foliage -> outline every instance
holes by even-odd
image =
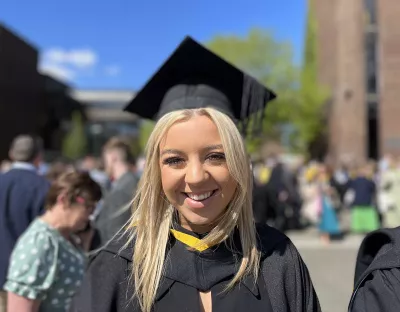
[[[296,101],[298,89],[298,70],[294,65],[292,59],[292,52],[291,45],[285,42],[282,42],[274,38],[271,33],[258,29],[252,29],[246,37],[228,36],[217,36],[208,43],[208,47],[214,52],[254,77],[276,92],[278,96],[277,99],[267,105],[262,134],[256,137],[247,139],[248,152],[252,153],[258,150],[263,142],[269,139],[274,139],[279,140],[281,133],[281,125],[290,122],[293,118],[293,106]]]
[[[309,9],[307,21],[306,38],[303,65],[300,78],[301,86],[300,90],[299,103],[297,114],[298,117],[294,119],[295,125],[298,131],[299,138],[303,144],[304,149],[317,140],[321,134],[325,132],[326,128],[326,119],[324,107],[329,99],[329,93],[328,89],[320,84],[318,80],[317,67],[317,22],[314,13],[314,6],[311,0],[309,2]]]
[[[142,120],[140,125],[139,136],[139,143],[141,151],[143,152],[147,143],[147,142],[154,127],[155,123],[149,120]]]
[[[72,160],[76,160],[85,155],[87,144],[87,139],[84,127],[84,123],[82,115],[79,111],[74,111],[72,114],[71,125],[71,129],[66,135],[63,142],[62,148],[63,156],[67,157]]]

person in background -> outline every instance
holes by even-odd
[[[100,160],[95,158],[94,156],[88,155],[83,160],[80,166],[82,171],[83,170],[89,172],[90,176],[105,190],[109,188],[110,181],[108,175],[107,177],[107,173],[102,170],[102,165]]]
[[[340,226],[336,212],[336,210],[339,204],[338,196],[334,188],[331,184],[331,175],[328,169],[325,165],[320,165],[317,177],[317,182],[319,195],[320,207],[320,213],[319,228],[321,241],[325,244],[329,244],[332,237],[339,235],[341,231]]]
[[[357,257],[354,279],[354,286],[348,309],[349,312],[396,312],[400,311],[400,256],[400,227],[383,229],[372,232],[365,237],[359,249]]]
[[[12,162],[6,159],[2,161],[0,165],[0,174],[3,173],[4,173],[10,170],[12,165]]]
[[[318,224],[321,211],[321,203],[320,196],[318,179],[319,171],[319,165],[313,163],[308,166],[304,173],[300,187],[300,193],[303,200],[303,204],[301,210],[301,214],[308,224],[313,225]]]
[[[382,173],[379,185],[380,187],[379,192],[380,190],[379,198],[380,210],[383,216],[383,226],[389,228],[396,227],[400,225],[400,170],[394,158],[395,157],[389,158],[388,156],[387,161],[387,166],[386,170]]]
[[[363,165],[358,168],[356,177],[349,182],[349,189],[353,194],[353,199],[351,203],[351,231],[354,233],[366,233],[378,229],[380,225],[379,222],[379,217],[376,206],[376,186],[373,180],[373,175],[368,165]]]
[[[35,218],[41,214],[43,210],[46,195],[50,186],[48,181],[37,173],[37,167],[41,160],[42,150],[41,142],[38,138],[27,135],[20,135],[13,140],[9,153],[9,157],[13,162],[9,171],[0,175],[0,244],[2,251],[0,254],[0,312],[6,311],[6,293],[2,290],[4,285],[9,264],[9,258],[16,242],[20,236],[27,228]]]
[[[84,252],[86,243],[76,238],[73,233],[86,228],[91,214],[97,202],[101,197],[101,188],[86,172],[67,172],[60,176],[52,185],[48,193],[45,205],[46,212],[40,217],[36,219],[22,235],[18,241],[12,253],[7,279],[4,289],[8,292],[8,311],[29,312],[45,311],[60,312],[68,311],[71,300],[80,284],[84,274],[85,260]]]
[[[349,174],[347,169],[344,163],[340,163],[335,169],[331,168],[328,169],[332,172],[332,174],[330,179],[330,183],[337,193],[339,197],[340,203],[340,209],[345,206],[344,205],[344,197],[347,191],[350,180]]]
[[[68,171],[72,171],[74,169],[73,166],[72,166],[65,162],[61,161],[55,161],[50,165],[48,170],[45,176],[50,182],[53,182],[57,180],[59,176]]]
[[[103,157],[106,172],[112,181],[111,189],[104,197],[101,205],[98,211],[96,211],[97,216],[95,220],[96,227],[99,231],[101,239],[101,245],[107,243],[128,221],[131,215],[129,204],[136,189],[138,179],[132,170],[132,166],[135,162],[131,153],[129,144],[124,140],[115,136],[109,140],[105,145],[103,149]]]

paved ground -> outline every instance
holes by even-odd
[[[317,232],[311,230],[301,233],[289,233],[288,235],[292,240],[300,252],[309,269],[314,285],[318,294],[323,312],[346,312],[349,300],[352,290],[356,254],[361,241],[362,237],[358,236],[350,236],[340,242],[332,242],[329,246],[324,246],[319,240]]]

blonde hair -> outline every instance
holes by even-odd
[[[228,168],[231,175],[237,182],[236,190],[230,203],[216,225],[206,237],[201,240],[200,244],[214,245],[224,241],[233,231],[237,227],[239,231],[243,253],[243,257],[238,271],[225,290],[229,290],[245,276],[251,274],[257,279],[260,257],[260,253],[257,248],[256,237],[252,208],[252,178],[249,161],[241,135],[232,120],[226,115],[212,108],[202,108],[176,111],[165,115],[158,121],[148,141],[146,149],[146,165],[138,186],[138,190],[133,200],[133,214],[127,229],[130,238],[128,244],[134,240],[133,270],[129,281],[134,283],[135,295],[143,312],[150,312],[155,300],[157,290],[163,273],[166,248],[173,219],[174,209],[162,195],[161,175],[159,165],[159,147],[161,141],[170,127],[176,123],[188,121],[195,116],[206,116],[212,120],[218,129],[224,149]]]

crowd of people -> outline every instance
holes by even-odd
[[[332,237],[341,238],[347,233],[365,234],[383,227],[391,228],[400,225],[399,189],[400,185],[400,162],[391,155],[387,155],[378,163],[373,161],[357,164],[350,162],[334,167],[326,163],[312,161],[305,163],[285,164],[279,161],[276,156],[255,164],[256,191],[255,214],[262,222],[269,222],[281,230],[292,229],[301,229],[308,226],[314,226],[318,227],[323,242],[328,243]]]
[[[102,160],[89,156],[77,162],[57,161],[43,167],[43,152],[40,139],[29,135],[20,135],[13,140],[9,154],[11,162],[3,162],[0,177],[0,245],[4,247],[0,259],[0,284],[2,284],[0,311],[6,311],[6,301],[11,307],[8,311],[30,311],[29,306],[35,311],[35,304],[41,303],[41,311],[63,311],[70,303],[82,280],[87,254],[105,245],[124,225],[129,220],[131,212],[129,205],[133,197],[138,179],[135,160],[131,153],[129,143],[122,138],[112,137],[104,146]],[[5,291],[10,293],[7,301]]]
[[[70,304],[82,281],[88,255],[106,245],[127,223],[131,216],[131,203],[143,170],[143,160],[138,161],[132,156],[129,143],[118,137],[111,138],[104,146],[102,158],[87,156],[76,162],[58,160],[43,167],[42,152],[39,139],[28,135],[20,135],[13,141],[9,153],[11,162],[3,161],[0,179],[1,230],[0,239],[5,252],[0,256],[0,283],[4,284],[1,296],[2,312],[6,311],[6,301],[16,311],[32,311],[26,308],[41,303],[41,311],[61,311]],[[254,182],[253,207],[256,222],[269,224],[282,231],[293,230],[302,230],[308,227],[317,228],[323,243],[329,243],[332,238],[340,238],[349,233],[359,233],[366,234],[382,227],[394,227],[400,223],[400,210],[397,206],[400,182],[400,167],[393,156],[388,155],[378,164],[371,162],[360,166],[342,165],[333,170],[328,165],[319,162],[297,163],[285,163],[275,154],[262,162],[253,162],[252,167]],[[6,291],[10,294],[7,301]]]

